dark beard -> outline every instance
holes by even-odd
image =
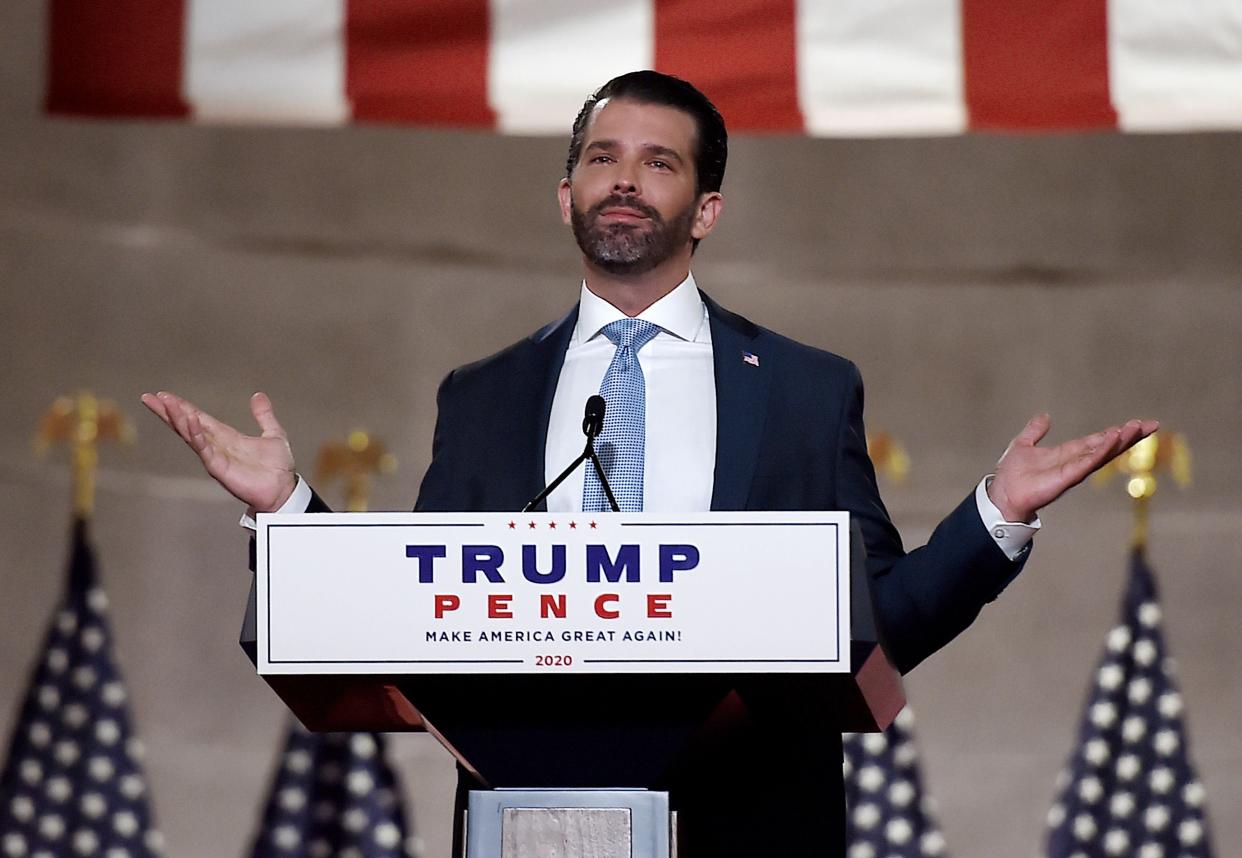
[[[690,241],[695,212],[693,203],[666,223],[655,209],[632,197],[612,195],[583,212],[571,203],[571,225],[573,234],[582,252],[591,264],[611,274],[620,275],[647,273],[669,259]],[[650,220],[645,224],[600,224],[599,219],[603,210],[611,207],[627,207],[639,212]]]

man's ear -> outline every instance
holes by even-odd
[[[691,231],[692,239],[703,239],[712,232],[723,210],[724,202],[723,196],[718,192],[709,192],[702,195],[698,206],[698,210]]]
[[[572,203],[572,191],[570,181],[567,177],[560,180],[557,189],[557,194],[559,206],[563,223],[567,225],[571,223]]]

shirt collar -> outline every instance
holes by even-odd
[[[653,323],[665,331],[685,341],[695,341],[704,327],[705,317],[705,307],[692,274],[688,274],[686,278],[674,289],[640,313],[637,318]],[[579,314],[574,336],[579,343],[584,343],[598,335],[607,324],[627,317],[624,313],[588,289],[584,280],[581,287]]]

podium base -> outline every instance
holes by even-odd
[[[501,789],[469,791],[465,823],[465,858],[516,858],[537,855],[554,855],[569,858],[676,858],[675,819],[670,812],[667,792],[627,789]]]

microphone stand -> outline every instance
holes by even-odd
[[[602,428],[602,405],[598,423],[592,426],[584,421],[584,430],[586,434],[586,442],[584,450],[556,479],[547,486],[520,511],[524,513],[530,512],[539,504],[585,461],[590,460],[596,472],[612,511],[619,512],[619,506],[612,491],[594,447],[594,439]]]
[[[619,512],[619,506],[614,496],[599,459],[594,449],[592,437],[588,436],[583,456],[589,457],[594,467],[612,511]]]

